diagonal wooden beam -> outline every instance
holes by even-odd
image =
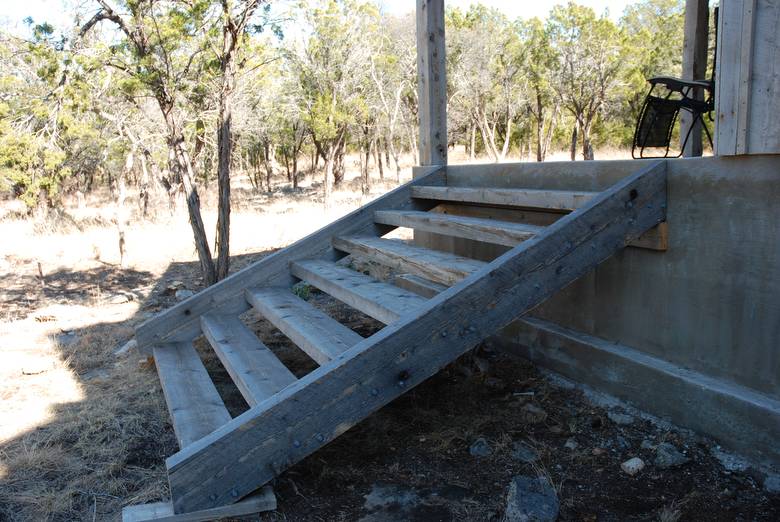
[[[666,218],[666,162],[656,162],[609,188],[580,209],[554,223],[542,234],[521,244],[423,305],[417,313],[408,315],[355,346],[271,398],[166,460],[175,511],[183,512],[236,502],[341,434],[361,420],[432,375],[484,339],[560,290],[623,248],[630,241]]]
[[[302,259],[319,257],[334,261],[345,255],[334,250],[331,245],[331,237],[338,235],[356,235],[365,234],[382,235],[395,228],[384,225],[375,224],[373,218],[376,211],[389,209],[428,210],[434,206],[435,202],[421,202],[412,198],[410,188],[420,184],[442,186],[446,184],[445,167],[432,167],[428,173],[394,190],[282,250],[266,257],[141,324],[135,334],[139,351],[150,356],[152,347],[156,344],[191,341],[201,334],[200,316],[207,313],[230,315],[238,315],[248,310],[250,306],[244,297],[244,290],[251,287],[270,286],[289,286],[296,281],[289,271],[289,263]]]

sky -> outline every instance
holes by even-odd
[[[28,15],[38,23],[45,21],[52,23],[57,29],[67,29],[72,22],[72,14],[77,6],[93,4],[87,0],[0,0],[0,26],[20,35],[27,35],[27,28],[23,21]],[[539,17],[543,19],[554,5],[563,3],[567,0],[481,0],[482,4],[496,8],[506,14],[509,19]],[[590,6],[600,15],[607,9],[612,20],[617,20],[631,0],[577,0],[580,4]],[[415,10],[416,0],[377,0],[385,12],[397,15]],[[466,10],[471,3],[478,3],[473,0],[445,0],[445,6],[456,6]]]

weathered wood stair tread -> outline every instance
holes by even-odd
[[[424,304],[424,298],[393,285],[382,282],[354,270],[340,266],[331,262],[315,260],[294,262],[291,266],[291,273],[348,305],[386,324],[394,322],[406,313],[412,312]]]
[[[398,240],[385,239],[373,237],[337,237],[333,239],[333,247],[352,254],[357,254],[378,263],[404,271],[410,272],[440,283],[451,285],[479,270],[486,263],[468,258],[411,245]]]
[[[456,187],[415,186],[411,188],[412,196],[416,198],[476,204],[559,210],[573,210],[581,207],[593,198],[599,192],[528,189],[476,188]]]
[[[287,288],[261,288],[247,290],[246,296],[251,305],[299,347],[320,364],[324,364],[352,346],[364,339],[355,332],[295,295]]]
[[[253,407],[295,381],[297,379],[237,316],[208,314],[201,317],[203,332],[227,371],[249,405]]]
[[[153,352],[156,366],[174,429],[180,448],[184,448],[230,421],[231,417],[191,341],[153,347]]]
[[[436,212],[406,211],[377,211],[374,215],[377,223],[436,233],[508,246],[514,246],[538,234],[544,227],[525,224],[447,214]]]

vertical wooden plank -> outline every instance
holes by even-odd
[[[742,0],[732,0],[724,2],[720,5],[717,51],[716,102],[715,154],[723,156],[736,154],[737,118],[738,108],[737,104],[739,83],[740,57],[742,41]]]
[[[738,88],[736,139],[736,154],[748,154],[750,138],[748,130],[750,122],[750,114],[751,90],[753,86],[752,69],[756,0],[743,0],[741,17],[742,31],[742,39],[740,51],[739,83]]]
[[[418,95],[419,99],[419,160],[421,165],[447,165],[447,112],[445,31],[444,18],[444,0],[418,0],[416,12],[417,32]]]
[[[686,0],[685,8],[684,41],[682,63],[682,78],[688,80],[704,80],[706,74],[708,47],[708,0]],[[693,125],[689,139],[683,151],[683,157],[701,156],[703,151],[702,142],[702,123],[697,120]],[[688,112],[682,111],[680,117],[680,135],[681,145],[692,123],[693,118]],[[697,89],[696,98],[703,100],[704,94],[701,89]]]

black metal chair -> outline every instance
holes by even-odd
[[[703,120],[703,116],[714,111],[714,84],[713,80],[703,81],[691,81],[668,77],[656,77],[648,79],[651,86],[639,115],[632,145],[632,158],[668,157],[674,126],[681,110],[691,114],[692,120],[684,139],[680,153],[672,157],[679,157],[684,149],[697,120],[701,122],[711,146],[713,142],[709,131]],[[646,148],[665,148],[664,156],[648,156],[644,154]],[[654,94],[658,86],[666,90],[661,96]],[[703,99],[697,95],[701,90],[704,94]]]
[[[707,113],[711,122],[715,104],[714,89],[716,69],[717,49],[713,50],[712,74],[710,80],[685,80],[669,77],[656,77],[647,79],[651,86],[640,112],[633,139],[632,158],[668,157],[674,126],[681,111],[687,111],[692,117],[691,123],[684,138],[679,154],[672,157],[681,157],[696,121],[700,121],[712,148],[713,145],[712,137],[702,117]],[[645,148],[665,148],[664,156],[644,156]],[[719,8],[713,9],[716,47]],[[655,94],[656,87],[663,89],[660,96]]]

